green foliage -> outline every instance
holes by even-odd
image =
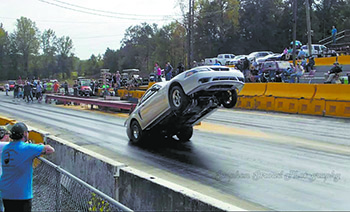
[[[89,202],[88,201],[89,207],[89,211],[97,212],[109,212],[111,211],[109,203],[105,201],[94,193],[91,193],[92,196]]]

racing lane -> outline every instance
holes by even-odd
[[[129,144],[123,124],[125,119],[118,116],[80,110],[75,110],[38,103],[30,104],[22,102],[13,102],[12,97],[7,97],[0,93],[0,115],[23,121],[34,127],[47,131],[52,134],[146,172],[166,179],[221,200],[249,210],[269,209],[280,210],[346,210],[350,208],[349,193],[350,186],[349,182],[350,170],[349,160],[350,152],[348,134],[350,127],[350,120],[295,115],[229,110],[219,110],[203,122],[201,126],[196,126],[191,142],[183,144],[175,140],[159,141],[153,146]]]

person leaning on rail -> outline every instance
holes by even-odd
[[[28,137],[28,128],[24,123],[18,122],[12,126],[10,137],[12,141],[4,147],[1,157],[2,169],[2,175],[0,181],[0,188],[2,195],[5,212],[10,211],[14,211],[18,212],[25,211],[31,211],[33,194],[32,184],[33,180],[33,172],[32,163],[35,158],[43,154],[52,154],[55,150],[49,145],[42,145],[27,143]]]

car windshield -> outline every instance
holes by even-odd
[[[90,80],[81,80],[81,86],[89,86],[90,84]]]
[[[265,62],[264,64],[264,68],[267,69],[276,69],[276,63],[274,62]]]
[[[9,81],[10,86],[11,85],[15,84],[15,81]]]
[[[210,67],[212,70],[217,71],[229,71],[229,68],[225,67]]]

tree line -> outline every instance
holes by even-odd
[[[59,78],[63,79],[70,78],[72,72],[76,72],[81,76],[98,76],[101,68],[109,69],[113,72],[130,68],[140,69],[142,75],[146,75],[152,71],[156,61],[163,67],[168,60],[175,68],[179,62],[187,65],[187,57],[189,48],[187,38],[189,25],[186,5],[189,0],[178,0],[178,4],[182,8],[183,18],[160,27],[156,24],[146,23],[130,27],[126,30],[119,49],[107,48],[104,54],[93,55],[87,60],[81,60],[73,54],[73,40],[68,36],[57,37],[53,29],[46,29],[41,33],[33,21],[25,17],[18,18],[14,32],[8,32],[0,23],[0,80],[31,77],[50,78]],[[289,46],[293,36],[293,4],[297,2],[297,39],[306,44],[307,40],[305,0],[195,0],[192,32],[193,36],[193,59],[197,61],[209,57],[214,57],[221,53],[248,54],[253,51],[268,50],[281,53],[284,48]],[[332,26],[336,26],[338,32],[345,29],[350,29],[350,0],[308,0],[310,4],[311,27],[313,31],[312,38],[313,44],[330,35]]]

